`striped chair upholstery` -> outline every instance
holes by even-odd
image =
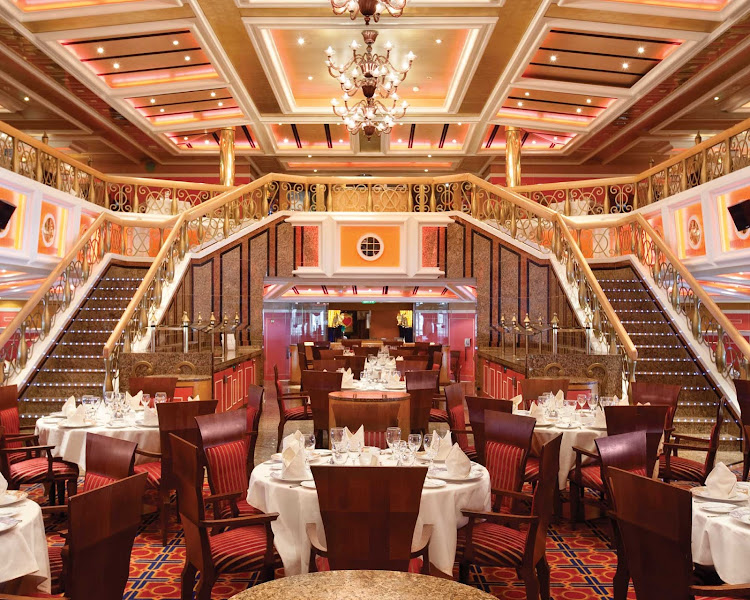
[[[237,440],[205,449],[205,454],[208,465],[209,474],[215,494],[221,494],[246,491],[248,484],[246,463],[249,446],[248,438]],[[238,512],[237,516],[243,516],[263,513],[243,499],[237,499],[236,504]],[[222,502],[220,510],[220,518],[229,518],[234,516],[231,505],[227,502]]]
[[[63,566],[62,550],[65,547],[57,545],[59,546],[49,546],[48,551],[50,566],[51,590],[52,594],[63,594],[63,577],[62,579]]]
[[[83,488],[83,492],[94,490],[117,481],[117,478],[86,471]]]
[[[9,468],[10,479],[9,483],[13,485],[40,483],[47,479],[48,469],[49,463],[47,457],[41,457],[22,461],[11,464]],[[54,460],[52,463],[53,476],[58,479],[71,478],[76,478],[78,474],[78,469],[75,465],[58,460]]]
[[[232,529],[209,537],[211,555],[216,571],[222,573],[229,573],[261,570],[264,566],[264,560],[267,541],[265,527],[261,526],[252,526]]]
[[[410,560],[408,568],[408,573],[419,574],[421,573],[423,563],[423,559],[419,557]],[[318,555],[315,559],[316,571],[319,572],[330,571],[330,566],[327,558]]]
[[[450,408],[448,415],[449,417],[449,423],[451,430],[465,430],[466,426],[465,419],[465,415],[463,405],[459,406],[457,405]],[[468,436],[466,433],[457,433],[454,440],[465,454],[472,460],[476,461],[478,458],[475,447],[469,445]]]
[[[299,407],[284,408],[284,412],[285,420],[310,420],[310,414],[305,412],[305,406],[297,406]]]
[[[162,475],[161,474],[161,462],[152,462],[135,465],[134,470],[135,473],[147,473],[147,487],[157,489],[159,489]]]
[[[520,531],[491,522],[476,523],[473,529],[472,539],[474,547],[474,555],[473,562],[482,565],[489,565],[501,567],[517,567],[521,565],[525,551],[527,535],[525,531]],[[466,529],[461,527],[458,531],[456,559],[460,561],[464,554]]]
[[[377,447],[381,449],[385,449],[389,447],[386,440],[386,431],[365,431],[364,433],[365,445]]]
[[[429,422],[445,423],[449,423],[449,416],[447,411],[442,409],[436,408],[431,408],[430,411]]]
[[[581,466],[581,481],[584,487],[595,490],[602,493],[605,490],[604,483],[602,479],[601,467],[598,463],[594,465]]]
[[[681,481],[702,482],[705,475],[705,464],[678,456],[671,456],[670,461],[671,481]],[[659,477],[664,478],[666,474],[666,456],[662,454],[659,458]]]
[[[0,426],[4,427],[6,435],[20,435],[20,422],[17,408],[7,408],[0,410]],[[7,459],[9,464],[23,460],[28,453],[22,452],[17,453],[12,453],[7,455]],[[5,448],[22,448],[24,444],[19,441],[9,441],[7,439],[4,443]]]
[[[492,488],[510,490],[517,490],[521,483],[519,474],[521,465],[524,459],[525,452],[523,448],[490,440],[488,440],[485,446],[486,460],[486,467],[489,472]]]
[[[538,457],[528,456],[526,463],[524,477],[524,482],[534,483],[538,480],[539,476],[539,472],[540,466]]]

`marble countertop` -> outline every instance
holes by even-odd
[[[505,367],[509,368],[518,373],[525,374],[526,370],[526,360],[524,348],[517,348],[515,360],[512,355],[512,351],[509,349],[504,352],[501,348],[495,347],[479,347],[476,352],[478,357],[500,364]]]
[[[495,600],[494,597],[475,588],[445,579],[431,576],[387,571],[332,571],[288,577],[258,585],[232,597],[230,600],[278,600],[292,598],[296,600],[371,600],[375,598],[388,598],[388,600],[409,600],[432,597],[444,600]]]
[[[257,346],[242,346],[233,351],[229,351],[225,357],[218,356],[214,357],[214,372],[216,372],[230,367],[245,361],[262,355],[262,348]]]

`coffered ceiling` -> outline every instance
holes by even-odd
[[[327,47],[332,47],[336,64],[348,61],[351,41],[361,41],[364,21],[334,16],[327,0],[0,0],[0,118],[33,135],[49,134],[51,142],[109,172],[215,179],[217,172],[219,129],[235,126],[239,176],[249,178],[270,171],[337,174],[474,171],[483,175],[503,173],[506,124],[523,128],[523,174],[529,179],[633,173],[691,144],[698,129],[706,137],[750,115],[750,0],[409,0],[402,18],[382,17],[374,50],[383,53],[386,42],[393,43],[392,60],[398,66],[410,50],[418,56],[399,92],[411,107],[390,134],[373,140],[351,135],[332,112],[330,101],[343,93],[325,65]]]

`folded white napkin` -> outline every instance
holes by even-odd
[[[396,362],[395,358],[389,358],[386,363],[386,367],[391,368],[395,368],[396,366]]]
[[[359,462],[361,466],[378,466],[379,462],[380,449],[373,447],[366,447],[360,455]]]
[[[431,447],[438,445],[437,452],[435,459],[438,460],[445,460],[450,452],[451,450],[451,432],[449,431],[442,437],[435,431],[431,441]]]
[[[344,429],[346,439],[350,450],[354,448],[357,442],[359,443],[359,447],[364,447],[364,428],[362,424],[359,429],[353,434],[346,426]]]
[[[143,391],[141,390],[136,394],[131,396],[130,392],[126,392],[125,397],[127,402],[131,409],[135,410],[141,408],[141,403],[143,396]]]
[[[404,359],[404,357],[402,356],[397,356],[395,360],[398,361],[403,361]]]
[[[304,449],[304,437],[302,433],[297,429],[294,433],[287,436],[282,440],[282,450],[286,450],[288,447],[292,446],[297,449]]]
[[[523,398],[520,394],[511,399],[511,400],[513,404],[513,412],[516,412],[519,408],[519,407],[523,402]]]
[[[400,375],[398,371],[394,371],[396,372],[391,373],[388,383],[393,384],[391,385],[399,384],[400,382]]]
[[[618,398],[615,394],[614,399],[614,405],[626,406],[630,404],[629,403],[626,397],[621,398],[623,399]]]
[[[471,469],[471,461],[462,450],[457,442],[450,449],[445,461],[448,476],[452,478],[465,478],[469,476]]]
[[[74,396],[70,396],[65,402],[61,410],[65,417],[69,417],[75,412],[76,408],[76,402]]]
[[[143,425],[150,426],[158,426],[159,422],[158,419],[158,415],[156,407],[153,408],[149,407],[145,407],[142,421]]]
[[[563,391],[562,390],[558,390],[558,391],[555,395],[554,400],[556,408],[557,407],[561,407],[563,404],[565,399],[565,395]]]
[[[298,445],[291,445],[282,452],[282,479],[301,479],[307,476],[307,471],[305,463],[304,445],[301,449]]]
[[[606,422],[606,418],[604,410],[600,406],[596,411],[593,426],[597,428],[605,429],[607,425]]]
[[[354,387],[354,375],[349,368],[348,370],[343,372],[342,381],[342,388],[350,387]]]
[[[84,424],[85,420],[85,407],[82,405],[72,411],[72,414],[69,414],[67,418],[67,424],[76,426]]]
[[[718,462],[706,479],[705,484],[712,497],[719,498],[728,498],[732,496],[737,482],[737,478],[727,466],[722,462]]]
[[[535,402],[533,402],[530,409],[529,416],[530,416],[536,419],[537,423],[544,423],[546,422],[544,409]]]
[[[0,472],[0,496],[4,495],[8,488],[8,482]]]
[[[194,397],[190,396],[188,397],[188,401],[200,401],[200,397],[197,393]]]

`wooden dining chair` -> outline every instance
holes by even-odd
[[[174,397],[176,388],[178,381],[178,377],[161,376],[159,377],[130,377],[128,383],[128,390],[131,394],[135,394],[142,390],[144,394],[149,394],[153,400],[157,392],[161,392],[165,393],[170,402]]]
[[[402,361],[396,361],[396,368],[402,377],[405,377],[408,372],[417,371],[424,371],[428,370],[428,362],[426,358],[415,357],[413,358],[406,358]]]
[[[320,360],[332,359],[338,357],[342,357],[344,352],[343,348],[341,349],[319,349],[318,352]]]
[[[328,432],[330,416],[329,409],[329,393],[341,390],[343,373],[339,372],[307,371],[302,374],[302,385],[309,397],[313,421],[313,429],[316,436],[318,447],[323,447],[323,435]]]
[[[169,444],[170,434],[174,434],[194,444],[198,443],[199,435],[195,417],[214,413],[218,402],[217,400],[203,400],[194,402],[162,403],[156,405],[159,423],[160,453],[156,453],[138,449],[135,454],[158,460],[135,465],[134,469],[136,473],[144,473],[148,475],[147,486],[158,491],[160,506],[160,526],[162,545],[166,545],[167,538],[168,516],[171,490],[176,489],[176,478]]]
[[[750,585],[729,585],[711,586],[693,585],[694,577],[691,546],[692,516],[692,499],[689,491],[617,468],[609,468],[607,472],[608,484],[612,494],[615,514],[630,575],[637,600],[691,600],[695,597],[750,598]]]
[[[388,447],[386,440],[386,431],[388,427],[397,427],[400,407],[398,402],[379,402],[369,403],[340,401],[331,405],[337,427],[348,427],[351,432],[356,432],[360,426],[364,426],[365,445],[384,449]]]
[[[410,424],[411,432],[420,433],[424,434],[428,429],[431,409],[433,408],[433,400],[439,375],[437,371],[420,370],[422,371],[407,371],[405,376],[406,380],[406,387],[407,391],[410,395]]]
[[[461,380],[461,351],[457,350],[450,350],[450,360],[449,373],[452,378],[454,382],[459,383]]]
[[[249,437],[249,446],[247,456],[247,469],[249,474],[254,468],[254,457],[259,435],[259,426],[263,411],[265,389],[255,384],[249,384],[247,396],[246,413],[247,432]]]
[[[453,439],[467,456],[472,460],[477,460],[478,456],[475,445],[469,445],[469,440],[468,435],[473,433],[467,424],[464,403],[465,398],[463,385],[459,383],[454,383],[445,387],[445,393],[448,410],[449,424],[450,429]]]
[[[5,433],[5,449],[21,448],[25,446],[39,445],[38,436],[34,435],[34,427],[21,427],[18,406],[18,393],[16,385],[0,386],[0,426],[4,427]],[[27,454],[19,450],[18,452],[6,454],[6,458],[9,463],[24,459]]]
[[[546,556],[547,531],[553,515],[557,484],[562,433],[543,445],[540,454],[540,473],[539,480],[532,494],[493,488],[492,492],[497,496],[516,501],[514,507],[520,506],[522,501],[531,501],[531,515],[462,510],[463,515],[469,519],[468,525],[458,530],[457,559],[459,563],[459,581],[468,583],[471,564],[477,565],[513,568],[524,581],[527,598],[550,600],[550,568]],[[495,412],[494,415],[510,416]]]
[[[345,369],[347,365],[347,358],[342,356],[341,357],[329,358],[327,359],[313,360],[313,371],[336,371],[339,369]]]
[[[361,372],[364,371],[365,367],[366,357],[364,356],[358,356],[346,356],[346,368],[351,370],[355,379],[359,380]]]
[[[644,382],[631,382],[631,405],[645,404],[667,406],[668,408],[665,425],[665,429],[669,435],[673,431],[673,421],[678,405],[678,401],[682,386],[678,385]],[[669,436],[664,441],[669,441]]]
[[[309,396],[304,394],[290,393],[285,392],[279,378],[278,366],[274,364],[274,379],[279,416],[279,421],[277,439],[277,452],[280,448],[284,434],[284,427],[288,421],[312,420],[312,413],[309,406],[310,402]],[[301,406],[290,406],[286,403],[291,401],[301,402]]]
[[[377,356],[379,349],[380,348],[372,346],[352,346],[351,349],[356,356],[361,356],[365,357],[369,355]]]
[[[564,397],[567,398],[570,380],[569,378],[552,378],[542,377],[540,378],[528,378],[520,381],[521,393],[523,400],[523,408],[526,410],[530,409],[531,403],[537,400],[539,396],[550,391],[553,395],[562,390]]]
[[[726,400],[722,399],[718,404],[716,418],[708,439],[691,435],[672,433],[671,439],[676,441],[664,443],[664,453],[659,459],[659,477],[668,483],[672,481],[680,481],[698,483],[703,485],[707,476],[713,469],[720,439],[724,408]],[[680,450],[705,453],[705,458],[703,462],[689,459],[676,454]]]
[[[513,405],[511,401],[482,396],[466,396],[465,400],[467,405],[471,430],[474,440],[474,444],[477,455],[477,462],[486,466],[485,453],[485,410],[493,410],[510,414],[513,412]],[[538,460],[537,462],[537,473],[538,471]]]
[[[298,357],[299,365],[301,370],[307,370],[310,366],[310,361],[313,360],[312,352],[313,346],[309,346],[302,342],[297,342],[298,352]]]
[[[220,574],[227,573],[260,571],[261,582],[273,579],[274,569],[280,562],[274,548],[271,524],[278,517],[278,513],[250,515],[232,518],[210,520],[206,518],[202,491],[204,476],[197,446],[171,433],[169,437],[170,453],[174,462],[179,515],[185,536],[185,562],[181,576],[181,600],[193,600],[196,575],[201,573],[197,596],[197,600],[210,600],[213,587]],[[211,536],[210,531],[222,531]]]
[[[311,544],[310,571],[345,570],[386,570],[430,574],[428,548],[432,529],[432,524],[424,524],[419,542],[413,548],[412,543],[420,506],[423,487],[427,471],[427,467],[341,467],[326,465],[312,465],[311,469],[316,486],[324,532],[319,531],[316,523],[307,523],[307,534]]]
[[[735,387],[737,400],[740,410],[740,417],[742,432],[742,442],[743,462],[742,481],[747,481],[750,470],[750,380],[733,379]]]
[[[604,408],[607,425],[607,436],[615,436],[635,432],[645,432],[647,441],[647,454],[649,473],[654,472],[659,446],[665,435],[665,425],[669,407],[662,405],[628,405],[626,406],[608,406]],[[584,519],[584,504],[594,504],[604,511],[609,508],[599,453],[578,447],[573,447],[576,457],[575,465],[569,476],[571,521],[575,523]],[[585,496],[585,489],[593,490],[597,496]],[[588,460],[590,464],[584,464],[584,460]]]

